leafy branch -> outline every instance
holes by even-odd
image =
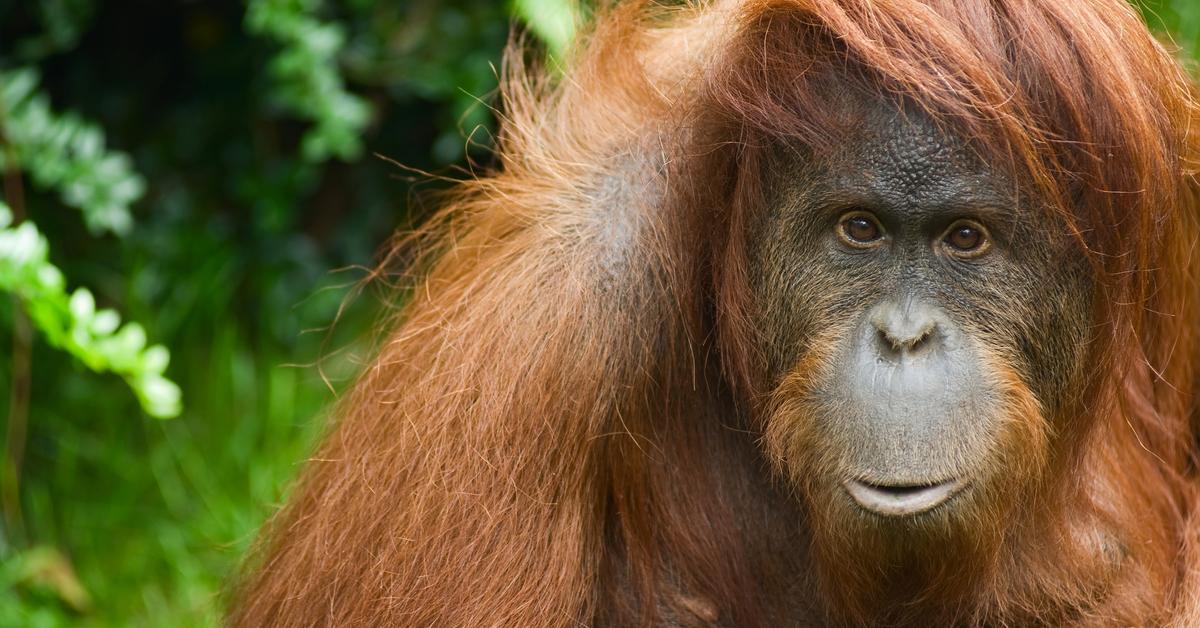
[[[93,233],[110,232],[120,235],[127,234],[133,225],[129,205],[142,197],[146,183],[134,172],[128,155],[106,149],[103,131],[74,114],[57,115],[53,112],[46,96],[38,91],[38,76],[35,70],[27,68],[0,73],[0,119],[7,152],[0,154],[0,170],[16,167],[29,173],[34,183],[41,187],[59,190],[63,203],[81,209],[87,225]]]
[[[301,150],[306,160],[316,163],[332,156],[351,161],[362,151],[360,136],[370,117],[370,107],[366,101],[348,91],[338,70],[337,59],[345,43],[345,33],[339,25],[320,21],[315,15],[319,5],[319,0],[249,0],[245,26],[250,33],[270,37],[283,47],[271,61],[269,68],[276,81],[274,95],[282,107],[314,124],[304,138]]]
[[[93,295],[86,289],[80,288],[71,293],[67,292],[63,273],[49,261],[49,245],[45,238],[29,220],[12,228],[12,213],[5,204],[0,203],[0,291],[13,293],[21,300],[32,322],[43,333],[50,344],[71,354],[95,372],[114,372],[123,378],[135,392],[146,412],[152,416],[163,418],[175,417],[180,411],[180,389],[163,375],[170,358],[167,349],[160,345],[146,346],[146,334],[139,324],[130,322],[122,326],[119,315],[111,309],[96,309]]]
[[[180,388],[163,376],[170,355],[162,345],[147,347],[144,329],[134,322],[122,326],[118,313],[108,309],[97,310],[92,293],[82,288],[68,294],[63,274],[49,260],[49,243],[31,221],[13,227],[13,211],[0,201],[0,291],[14,294],[21,302],[32,323],[44,334],[50,344],[70,353],[95,372],[116,372],[131,386],[148,415],[164,418],[180,413]],[[0,169],[19,186],[21,171],[27,172],[37,186],[58,191],[63,203],[81,209],[86,224],[93,233],[109,232],[123,236],[133,227],[130,205],[144,194],[145,184],[126,154],[106,149],[102,130],[74,114],[55,114],[45,94],[38,90],[38,74],[30,68],[0,73],[0,158]]]

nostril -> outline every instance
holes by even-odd
[[[876,334],[879,345],[888,352],[898,352],[901,348],[900,344],[894,341],[890,334],[888,334],[884,329],[877,329]]]
[[[930,326],[919,332],[920,333],[907,344],[908,348],[912,351],[918,351],[928,345],[934,331],[932,324]]]
[[[877,336],[881,345],[891,353],[916,353],[931,345],[936,326],[931,323],[907,334],[900,333],[884,328],[877,328]]]
[[[910,300],[902,303],[888,301],[880,304],[871,310],[868,319],[871,331],[880,352],[885,356],[895,356],[920,352],[925,352],[938,343],[941,332],[939,328],[942,317],[938,309],[923,302]]]

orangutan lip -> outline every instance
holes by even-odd
[[[952,480],[930,485],[878,485],[856,480],[846,480],[843,485],[848,494],[864,509],[880,515],[897,517],[916,515],[932,509],[944,503],[954,496],[967,484],[963,480]]]

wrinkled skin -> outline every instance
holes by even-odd
[[[827,528],[904,543],[919,535],[953,533],[974,515],[1002,516],[1012,497],[1030,485],[1053,454],[1054,417],[1063,415],[1080,383],[1093,321],[1092,278],[1086,258],[1063,220],[1033,202],[1011,178],[981,162],[965,142],[939,129],[924,114],[874,101],[854,109],[835,154],[817,159],[809,150],[777,146],[766,176],[765,205],[751,228],[748,254],[757,343],[766,360],[765,385],[782,405],[766,418],[767,449],[807,502]],[[1026,387],[1023,411],[1012,391]]]

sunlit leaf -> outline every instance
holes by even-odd
[[[11,227],[11,210],[0,202],[0,291],[15,294],[25,305],[31,320],[49,342],[73,355],[89,368],[98,372],[111,371],[121,376],[135,392],[148,415],[163,418],[176,416],[180,411],[180,392],[178,387],[162,376],[170,360],[168,350],[159,344],[146,348],[147,337],[144,328],[136,322],[120,327],[120,316],[112,309],[97,310],[94,296],[87,288],[79,288],[68,295],[61,272],[48,261],[49,245],[31,221],[27,221],[16,227]]]

